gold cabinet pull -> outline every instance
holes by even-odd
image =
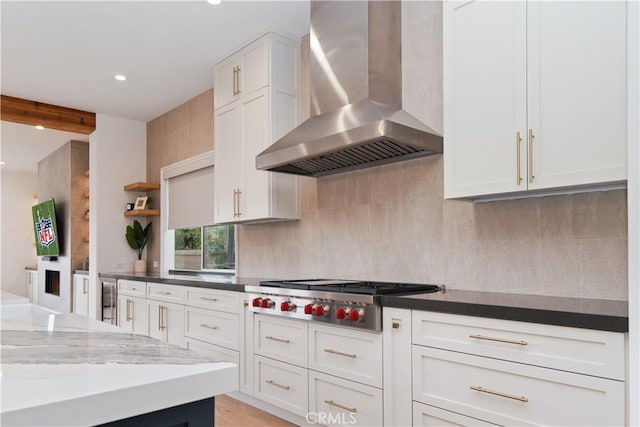
[[[218,329],[218,326],[214,326],[206,324],[200,324],[200,328],[201,327],[209,329],[216,330]]]
[[[394,329],[398,329],[400,327],[400,323],[396,321],[393,321],[392,324],[392,328]]]
[[[200,299],[202,300],[215,302],[220,301],[216,298],[211,298],[203,296],[201,296]]]
[[[237,189],[237,217],[239,217],[243,214],[241,214],[240,201],[240,194],[242,193],[240,189]]]
[[[130,305],[132,302],[131,300],[127,299],[126,302],[126,321],[131,321],[133,318],[133,313],[130,307]]]
[[[283,385],[276,382],[272,380],[265,380],[265,383],[281,388],[285,390],[289,390],[290,388],[290,386]]]
[[[87,294],[88,292],[88,281],[87,279],[83,279],[83,294]]]
[[[528,345],[528,342],[523,340],[515,340],[503,338],[487,336],[477,334],[476,334],[469,335],[469,339],[470,338],[482,340],[494,341],[499,342],[512,344],[523,345],[523,346]]]
[[[236,81],[235,85],[236,89],[236,95],[239,95],[241,92],[239,85],[239,78],[240,72],[241,70],[239,66],[236,66],[236,72],[235,77]]]
[[[243,303],[243,307],[245,307],[245,308],[249,306],[249,303],[245,301]]]
[[[238,189],[234,189],[234,217],[236,217],[236,218],[240,216],[240,198],[239,200],[240,190]]]
[[[159,305],[158,308],[158,330],[162,331],[162,319],[161,321],[162,313],[162,305]]]
[[[518,131],[516,135],[517,161],[516,168],[517,169],[516,184],[520,185],[522,180],[521,173],[521,141],[522,143],[521,133]]]
[[[345,406],[335,402],[332,400],[324,400],[324,403],[353,413],[357,413],[357,409],[355,408]]]
[[[480,392],[494,395],[523,402],[528,402],[527,398],[523,396],[517,396],[488,389],[478,386],[470,386],[470,389]]]
[[[236,86],[237,74],[237,68],[235,65],[233,68],[233,76],[232,80],[233,88],[233,96],[236,96],[237,94]]]
[[[346,353],[330,349],[324,349],[324,353],[325,352],[332,354],[338,355],[346,357],[354,358],[354,359],[358,356],[355,354]]]
[[[533,169],[533,143],[534,137],[533,130],[529,128],[528,139],[528,167],[529,183],[532,183],[535,177]]]
[[[290,340],[288,339],[284,339],[272,336],[265,336],[265,340],[266,339],[283,343],[290,343]]]

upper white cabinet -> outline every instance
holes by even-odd
[[[214,186],[215,210],[214,217],[216,223],[234,223],[294,219],[299,219],[299,181],[296,176],[255,170],[255,156],[293,128],[297,123],[298,57],[298,43],[270,32],[218,64],[214,67],[214,116],[215,182]]]
[[[450,1],[444,3],[444,62],[445,198],[471,197],[619,182],[626,180],[626,75],[627,15],[625,2],[506,2]]]

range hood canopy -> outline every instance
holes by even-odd
[[[311,85],[311,117],[261,153],[256,158],[257,169],[317,177],[396,161],[442,153],[442,137],[429,127],[402,109],[402,90],[400,1],[337,1],[311,0],[311,47],[310,75]]]

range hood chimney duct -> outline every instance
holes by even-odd
[[[311,117],[257,156],[257,169],[317,177],[413,158],[442,153],[442,137],[429,127],[402,109],[401,5],[401,1],[337,1],[311,0],[311,49]]]

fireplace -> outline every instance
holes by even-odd
[[[60,271],[50,270],[45,270],[45,291],[46,293],[58,296],[60,295]]]

